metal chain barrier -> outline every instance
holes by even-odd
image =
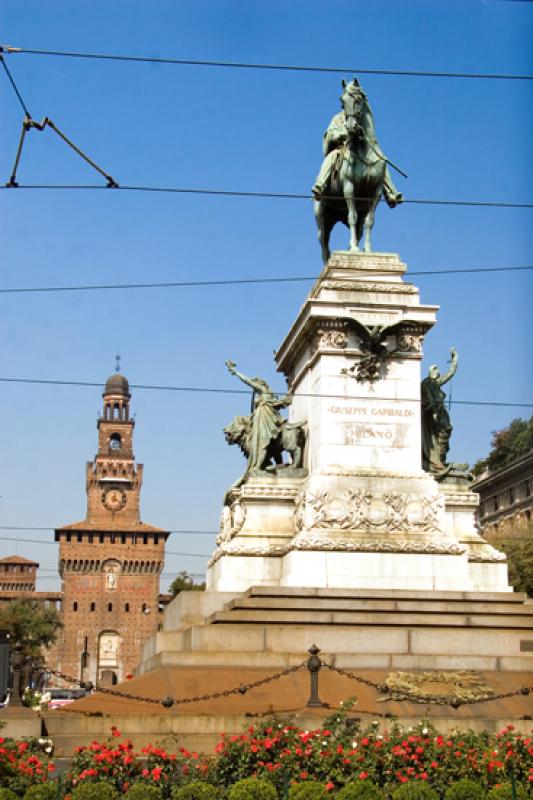
[[[167,708],[177,705],[181,705],[228,697],[232,695],[245,694],[249,691],[294,673],[308,665],[306,660],[294,666],[247,684],[241,684],[237,687],[202,695],[176,699],[172,697],[157,699],[151,697],[132,694],[104,687],[97,687],[97,692],[126,699],[153,704],[160,704]],[[92,682],[85,682],[56,670],[49,670],[50,673],[69,683],[78,685],[82,688],[90,691],[94,688]]]

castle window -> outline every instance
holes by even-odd
[[[93,612],[96,610],[96,604],[95,602],[91,602],[90,607],[90,611]]]
[[[108,612],[112,612],[113,608],[113,605],[110,601],[107,605],[107,608]]]
[[[78,611],[78,604],[75,600],[75,602],[73,602],[73,610],[74,612]]]
[[[122,443],[121,436],[117,433],[113,433],[110,438],[109,442],[109,446],[110,452],[116,452],[122,448]]]
[[[124,610],[125,612],[129,612],[130,610],[130,605],[127,601],[124,606]]]

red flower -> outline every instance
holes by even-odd
[[[335,788],[335,784],[333,782],[329,781],[325,784],[325,788],[327,791],[331,791]]]
[[[368,776],[369,773],[365,771],[361,771],[363,772],[360,772],[359,777],[360,780],[365,780]]]

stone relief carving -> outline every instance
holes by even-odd
[[[324,348],[329,348],[342,349],[346,347],[348,339],[346,331],[317,329],[316,343],[317,349]]]
[[[409,700],[416,703],[425,703],[448,704],[455,699],[461,702],[477,702],[490,699],[495,693],[481,673],[474,670],[460,670],[455,672],[441,671],[433,671],[420,673],[400,672],[389,673],[383,685],[385,696],[379,697],[377,702],[384,702],[388,700]]]
[[[419,354],[422,352],[422,347],[423,335],[419,334],[410,334],[406,333],[398,336],[397,345],[397,352],[407,352]]]
[[[311,342],[310,349],[312,355],[319,350],[336,349],[344,349],[348,346],[347,320],[323,320],[319,326],[314,329],[311,335]]]
[[[364,489],[357,489],[334,494],[326,492],[311,493],[305,491],[298,500],[296,511],[296,526],[298,530],[321,529],[335,529],[361,531],[368,533],[375,532],[400,533],[418,532],[422,533],[437,532],[441,530],[439,518],[443,510],[443,498],[437,495],[430,496],[395,492],[376,494]]]
[[[242,528],[246,519],[246,507],[244,507],[237,501],[230,506],[226,505],[222,508],[220,523],[220,531],[216,539],[216,544],[219,545],[230,542],[231,540]]]

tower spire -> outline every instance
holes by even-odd
[[[116,362],[115,366],[115,370],[118,374],[120,371],[120,364],[121,358],[120,354],[117,353],[116,357],[115,355]]]

